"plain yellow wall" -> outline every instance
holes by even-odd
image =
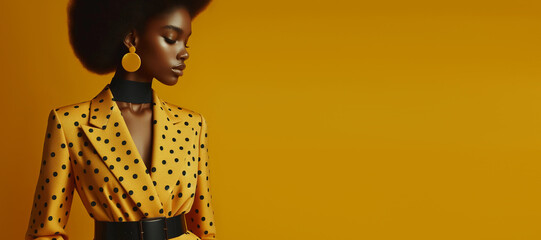
[[[194,20],[186,72],[176,86],[166,86],[156,82],[152,85],[166,101],[203,113],[209,124],[211,175],[218,238],[222,240],[376,239],[541,239],[541,209],[541,2],[532,0],[356,1],[271,1],[216,0]],[[54,107],[90,100],[108,83],[112,75],[95,75],[84,69],[74,55],[68,41],[66,15],[67,1],[0,1],[0,60],[3,80],[0,95],[3,104],[1,149],[4,168],[1,175],[1,223],[4,239],[22,239],[27,225],[40,163],[48,112]],[[72,239],[92,240],[93,223],[76,195],[67,228]]]

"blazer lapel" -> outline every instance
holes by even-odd
[[[180,178],[185,170],[184,175],[197,171],[197,166],[190,168],[186,164],[187,158],[190,154],[194,155],[194,139],[190,138],[191,134],[187,129],[188,127],[182,126],[178,123],[183,119],[175,117],[165,102],[161,100],[153,89],[153,144],[152,159],[151,178],[155,183],[156,190],[164,206],[168,206],[169,201],[172,197],[172,193],[175,187],[180,184]]]
[[[184,155],[178,153],[183,147],[180,142],[185,140],[180,138],[180,131],[175,124],[179,121],[173,121],[169,111],[165,111],[166,107],[153,90],[153,131],[151,169],[147,169],[138,151],[120,111],[107,84],[101,92],[91,100],[89,112],[89,125],[80,125],[96,151],[112,173],[132,199],[142,213],[149,217],[164,216],[163,205],[169,201],[171,193],[179,178],[180,174],[179,170],[184,163],[185,159]],[[175,139],[175,133],[179,135]]]

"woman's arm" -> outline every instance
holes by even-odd
[[[35,190],[33,203],[28,226],[25,236],[25,240],[35,239],[48,240],[56,239],[61,240],[68,239],[64,229],[67,223],[71,207],[75,183],[70,162],[69,152],[62,125],[55,110],[50,111],[40,166],[40,171]]]
[[[194,202],[190,211],[186,215],[186,219],[189,230],[197,235],[203,240],[212,239],[216,239],[216,231],[213,208],[211,202],[211,198],[209,178],[208,153],[207,122],[201,114],[201,119],[200,123],[201,129],[199,132],[200,144],[199,148],[198,171],[198,175],[195,195],[194,198]]]

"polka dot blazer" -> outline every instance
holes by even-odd
[[[162,217],[169,217],[185,213],[189,232],[173,239],[177,240],[216,239],[216,233],[209,181],[207,124],[205,118],[200,114],[188,109],[179,107],[161,100],[153,89],[153,138],[151,168],[147,169],[138,151],[120,111],[107,84],[99,94],[91,100],[54,109],[49,114],[39,175],[35,191],[31,213],[25,239],[68,239],[65,230],[75,189],[76,189],[90,217],[100,221],[136,221],[143,218]]]

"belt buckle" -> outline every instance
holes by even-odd
[[[143,222],[149,222],[163,219],[164,225],[165,239],[168,239],[167,230],[167,224],[166,217],[162,216],[163,217],[148,218],[144,218],[138,221],[139,228],[139,232],[140,240],[144,240],[143,234],[144,236],[143,226]]]

